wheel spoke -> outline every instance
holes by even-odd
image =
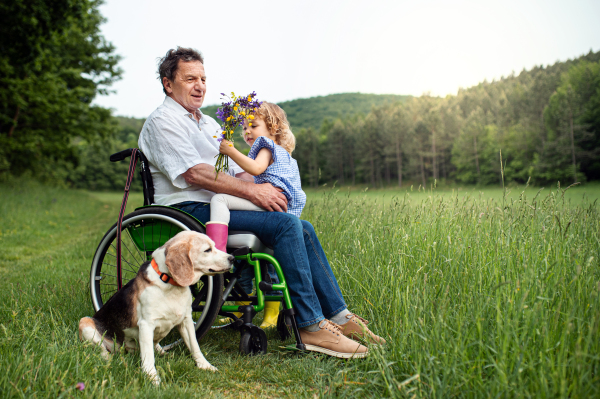
[[[132,273],[137,274],[134,270],[125,267],[121,270],[124,271]],[[116,269],[116,264],[114,265],[107,262],[103,262],[103,265],[107,265],[112,267]],[[123,259],[122,260],[122,267],[123,265],[123,261],[125,261],[125,263],[129,264],[131,264]],[[114,277],[116,277],[115,275]],[[115,258],[116,260],[116,257]]]
[[[121,264],[123,267],[123,262],[127,263],[130,266],[134,268],[135,268],[135,265],[124,259],[122,254],[121,259],[122,263]],[[126,269],[133,273],[137,273],[136,271],[130,268],[128,268]],[[117,255],[109,254],[114,257],[116,262],[116,256]],[[116,265],[111,265],[111,266],[116,268]],[[114,250],[114,247],[111,243],[111,246]],[[126,246],[125,246],[128,250],[129,251],[128,247]],[[115,250],[116,252],[116,249]]]
[[[117,289],[115,289],[111,291],[103,291],[102,294],[103,296],[107,295],[108,297],[108,298],[105,299],[108,300],[112,295],[113,294],[119,290]],[[108,295],[109,293],[111,295],[109,296]],[[106,302],[105,300],[104,302]]]
[[[129,240],[133,247],[133,254],[132,251],[129,246],[123,239],[122,241],[122,245],[124,245],[131,256],[136,263],[142,264],[144,261],[143,257],[139,254],[139,252],[135,243],[131,237],[131,236],[128,230],[127,236]]]
[[[136,258],[133,254],[132,255],[135,259],[137,261],[141,263],[145,262],[145,260],[143,256],[139,254],[139,251],[135,242],[131,236],[131,233],[128,229],[128,233],[127,235],[131,244],[133,245],[134,250],[138,255],[141,259]],[[128,249],[129,250],[129,247],[127,247]],[[131,254],[131,251],[128,252],[130,252]]]

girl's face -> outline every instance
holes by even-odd
[[[244,124],[244,134],[243,136],[246,143],[251,146],[258,137],[263,136],[268,138],[276,142],[275,136],[270,133],[264,120],[259,117],[255,117],[255,119],[251,121],[252,125],[251,127],[246,121]]]

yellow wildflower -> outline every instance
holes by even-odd
[[[234,145],[231,143],[227,144],[231,147]]]
[[[252,126],[252,123],[250,121],[249,126]]]

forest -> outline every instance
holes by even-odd
[[[425,94],[420,97],[346,93],[279,103],[286,111],[297,140],[297,146],[293,156],[298,160],[304,186],[312,187],[324,184],[353,185],[358,184],[374,187],[441,184],[496,185],[507,183],[543,185],[561,183],[566,185],[600,179],[600,52],[591,52],[576,59],[536,68],[459,91],[457,95],[440,98]],[[119,128],[106,146],[80,144],[80,162],[71,175],[71,184],[83,188],[102,189],[121,188],[125,165],[109,165],[105,160],[111,152],[136,145],[144,119],[117,117]],[[218,106],[208,106],[202,110],[213,118]]]
[[[583,182],[600,179],[600,52],[591,52],[576,59],[538,67],[459,91],[457,95],[438,98],[427,94],[394,104],[377,106],[366,112],[325,120],[319,129],[303,128],[295,131],[298,143],[295,153],[304,183],[312,187],[333,181],[341,185],[365,184],[371,187],[412,184],[426,187],[433,182],[481,185],[500,185],[504,182],[546,184]]]
[[[298,161],[303,183],[311,187],[336,182],[340,185],[364,184],[370,187],[441,184],[497,185],[503,182],[545,184],[582,182],[600,179],[600,52],[591,52],[578,58],[537,67],[490,82],[484,82],[443,98],[426,94],[419,96],[344,93],[279,103],[287,113],[297,140],[294,156]],[[120,78],[119,58],[113,46],[102,37],[99,26],[104,21],[98,10],[99,0],[61,0],[51,3],[40,0],[18,0],[0,5],[0,181],[29,178],[66,186],[96,190],[122,189],[127,165],[107,162],[109,154],[135,145],[144,119],[113,116],[111,111],[93,104],[94,97],[109,93],[111,84]],[[206,106],[203,111],[213,116],[218,106]]]

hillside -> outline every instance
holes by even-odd
[[[371,111],[372,107],[398,103],[404,103],[412,96],[402,95],[385,95],[354,93],[342,93],[323,96],[299,99],[278,103],[287,113],[293,131],[311,127],[317,130],[321,127],[323,120],[327,119],[344,118],[359,113],[365,115]],[[139,133],[143,125],[144,119],[116,116],[120,127],[128,130],[135,129]],[[202,112],[218,120],[216,116],[216,111],[220,105],[210,105],[202,108]]]
[[[388,104],[403,103],[412,96],[400,95],[385,95],[354,93],[343,93],[299,99],[278,103],[286,112],[293,131],[311,127],[317,130],[321,127],[323,120],[327,118],[332,119],[339,117],[343,118],[358,113],[366,114],[370,112],[371,108]],[[214,105],[202,108],[202,111],[216,119],[215,114],[219,106]]]

